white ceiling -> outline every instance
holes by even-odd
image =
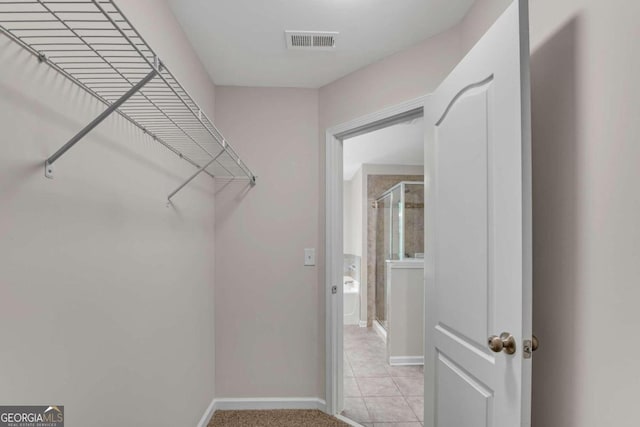
[[[371,63],[402,50],[445,30],[460,21],[474,0],[169,0],[169,4],[214,82],[219,85],[289,87],[320,87]],[[315,52],[286,50],[284,30],[339,31],[335,50]]]
[[[344,140],[343,157],[343,168],[344,180],[351,180],[363,164],[417,165],[424,165],[424,129],[423,118],[418,118],[407,122],[401,123],[368,133]]]

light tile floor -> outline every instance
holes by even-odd
[[[386,352],[384,340],[371,328],[361,328],[357,326],[344,326],[344,395],[345,399],[343,415],[368,427],[421,427],[423,419],[423,398],[424,386],[422,366],[392,367],[386,361]]]

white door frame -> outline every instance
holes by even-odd
[[[343,370],[343,279],[343,154],[342,139],[344,135],[353,135],[380,127],[398,117],[424,107],[428,94],[378,111],[327,129],[325,133],[326,144],[325,183],[325,283],[326,299],[325,303],[326,357],[325,384],[326,412],[333,415],[341,408],[338,399],[341,394]],[[336,286],[337,294],[332,293],[332,286]]]

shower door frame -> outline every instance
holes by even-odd
[[[384,224],[389,227],[389,236],[390,248],[389,253],[385,254],[384,263],[388,260],[394,260],[393,255],[394,209],[393,211],[395,201],[393,195],[394,191],[400,187],[400,204],[398,210],[399,221],[398,240],[398,260],[402,261],[406,259],[405,242],[406,207],[405,203],[406,199],[406,185],[420,185],[424,186],[424,181],[400,181],[382,193],[376,200],[376,209],[379,208],[378,203],[382,200],[388,197],[390,200],[390,211],[389,224]],[[374,306],[375,306],[375,316],[374,321],[378,322],[382,328],[386,331],[387,327],[382,323],[378,317],[378,291],[378,270],[376,265],[376,282],[374,286],[376,290]],[[385,291],[383,292],[385,300],[384,304],[385,318],[388,310],[386,299],[386,276],[383,280]],[[376,253],[376,263],[379,261]]]
[[[352,425],[360,425],[338,414],[343,410],[343,285],[343,153],[343,139],[366,133],[383,128],[409,117],[422,115],[429,95],[425,95],[327,129],[325,133],[326,152],[325,163],[325,188],[326,192],[325,219],[325,282],[324,287],[325,297],[325,412],[335,416]]]
[[[394,201],[393,198],[393,192],[397,187],[401,187],[400,214],[401,219],[402,217],[402,225],[404,225],[405,217],[405,185],[424,185],[424,181],[401,181],[390,188],[380,195],[376,200],[376,203],[383,199],[389,195],[391,196],[391,205]],[[399,230],[399,249],[400,247],[404,250],[399,254],[399,260],[403,260],[406,258],[404,249],[405,238],[404,227],[401,226]],[[391,223],[390,228],[390,232],[393,236],[393,226]],[[391,241],[393,240],[391,237]]]

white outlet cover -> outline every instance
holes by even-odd
[[[315,248],[305,248],[304,251],[304,265],[307,266],[314,266],[315,264]]]

